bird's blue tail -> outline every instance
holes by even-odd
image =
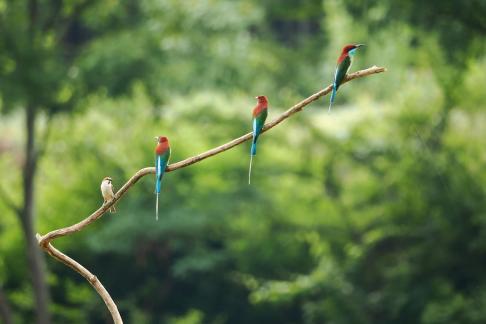
[[[256,141],[255,139],[252,143],[251,150],[251,155],[254,156],[256,155]]]
[[[252,146],[251,144],[250,160],[249,171],[248,180],[248,184],[252,183],[251,182],[251,178],[252,164],[253,158],[256,154],[256,145],[257,137],[253,137]]]
[[[159,208],[159,195],[161,191],[161,185],[163,173],[165,170],[162,165],[162,160],[161,156],[157,155],[156,160],[156,181],[155,185],[156,203],[156,220],[158,220]]]
[[[328,111],[329,113],[331,109],[331,107],[335,99],[336,94],[337,90],[336,88],[336,84],[334,83],[332,88],[332,92],[330,98],[330,102],[329,106]]]
[[[161,184],[163,172],[165,170],[162,170],[162,164],[161,157],[157,155],[155,165],[156,170],[155,179],[156,179],[155,186],[155,193],[158,194],[160,193],[161,189]]]

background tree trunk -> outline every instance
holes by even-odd
[[[26,240],[27,259],[34,292],[36,313],[36,322],[39,324],[45,324],[50,323],[50,316],[48,311],[49,299],[49,293],[45,278],[45,269],[44,258],[35,238],[34,221],[34,192],[35,178],[38,156],[35,140],[35,128],[36,108],[30,103],[26,109],[26,145],[25,150],[26,156],[23,171],[23,193],[24,199],[23,206],[19,215],[21,221],[23,233]]]
[[[6,297],[3,291],[2,286],[0,286],[0,319],[4,322],[1,322],[7,324],[11,324],[13,323],[11,309]]]

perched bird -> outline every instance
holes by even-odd
[[[346,75],[350,68],[352,63],[352,59],[356,52],[357,48],[364,46],[364,44],[350,44],[343,47],[342,52],[337,61],[337,66],[335,72],[334,79],[332,87],[332,92],[330,98],[330,102],[328,111],[330,112],[333,103],[335,99],[336,93],[339,87],[342,83]]]
[[[113,200],[115,196],[111,178],[109,177],[105,177],[102,181],[100,188],[101,188],[101,191],[104,201],[103,205]],[[109,212],[114,213],[116,212],[116,209],[114,205],[110,207]]]
[[[258,138],[261,133],[263,127],[268,114],[268,101],[266,96],[258,96],[255,97],[258,101],[256,106],[254,107],[252,115],[253,117],[253,136],[250,154],[250,162],[248,179],[248,183],[251,184],[251,178],[252,162],[253,158],[256,154],[257,142]]]
[[[161,181],[170,157],[171,151],[167,137],[161,136],[157,136],[159,137],[155,137],[157,141],[157,144],[155,148],[156,159],[155,163],[156,173],[156,182],[155,186],[156,200],[156,220],[158,220],[158,204],[159,196],[161,189]]]

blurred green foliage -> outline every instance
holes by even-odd
[[[57,12],[57,19],[73,19],[62,33],[53,27],[37,34],[39,45],[34,52],[22,47],[23,14],[27,1],[0,1],[1,35],[0,52],[0,157],[1,183],[20,201],[21,121],[17,107],[34,100],[46,113],[39,122],[44,126],[48,113],[54,113],[47,154],[41,161],[37,190],[38,231],[42,233],[80,221],[100,205],[99,182],[109,174],[118,188],[138,169],[153,164],[153,137],[160,134],[170,137],[174,162],[203,151],[250,131],[250,112],[255,95],[266,94],[271,102],[270,118],[329,83],[340,46],[356,41],[369,45],[358,55],[353,70],[375,65],[388,67],[388,73],[352,82],[340,89],[332,114],[327,113],[327,99],[315,104],[262,137],[251,186],[246,185],[249,146],[243,145],[190,167],[166,174],[161,197],[161,220],[154,222],[153,178],[145,177],[118,203],[118,214],[108,214],[82,232],[55,242],[58,247],[94,272],[112,295],[127,323],[483,323],[486,319],[486,171],[486,137],[484,103],[486,99],[484,1],[240,1],[222,0],[190,1],[160,0],[87,2],[87,8],[78,16],[72,11],[85,2],[39,1],[42,14]],[[32,321],[32,294],[27,275],[24,244],[16,217],[0,200],[0,280],[19,323]],[[51,307],[55,323],[105,323],[111,321],[102,301],[77,273],[49,258],[49,283],[53,299]]]

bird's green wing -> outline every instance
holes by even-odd
[[[254,141],[256,141],[256,140],[260,134],[263,127],[265,123],[268,113],[267,109],[263,109],[254,119],[253,129],[254,133]]]
[[[338,89],[345,77],[351,65],[351,58],[347,55],[343,60],[337,67],[335,77],[336,90]]]

